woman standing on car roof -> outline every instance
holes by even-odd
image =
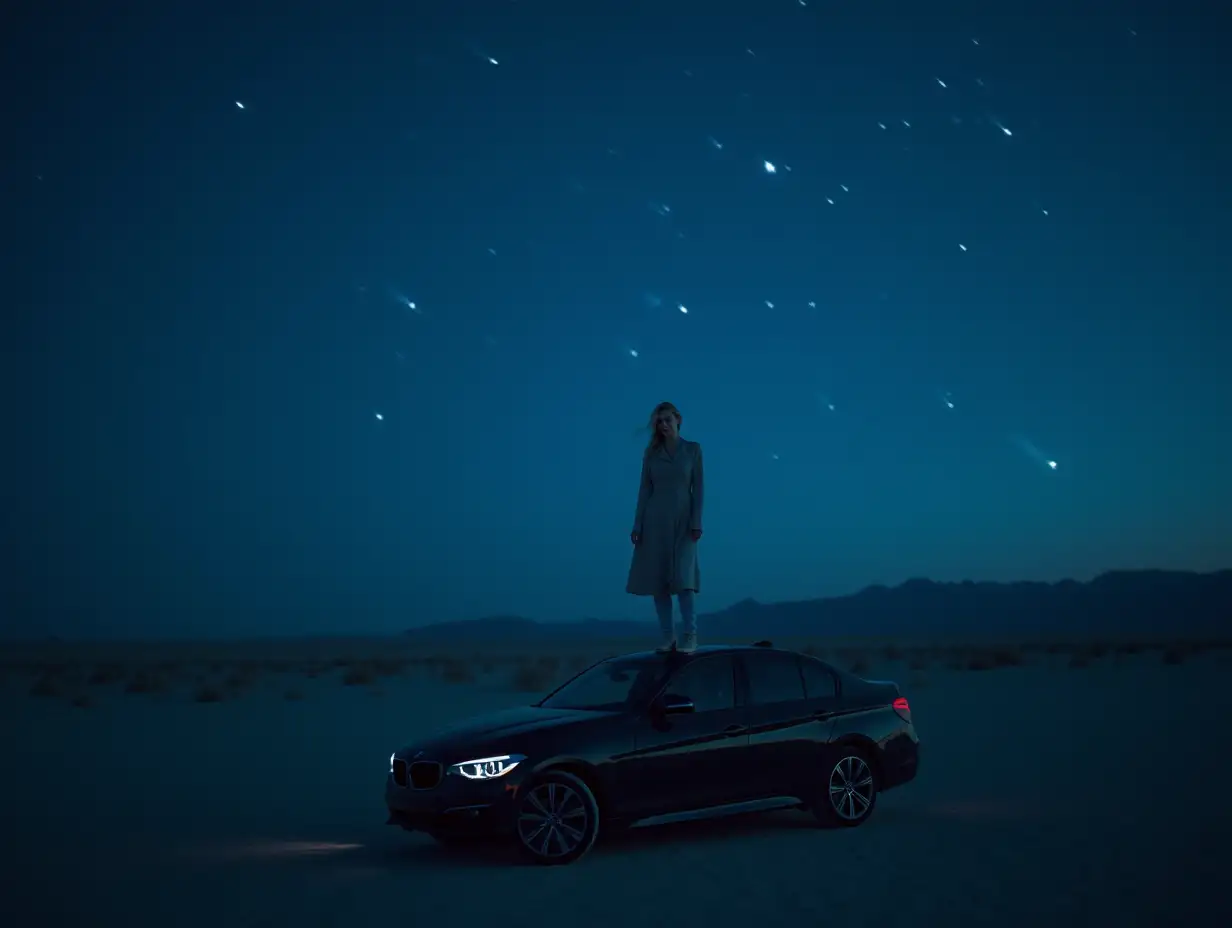
[[[701,445],[680,437],[682,415],[671,402],[661,402],[652,412],[649,425],[651,436],[643,456],[640,484],[631,538],[634,548],[626,589],[629,594],[653,597],[663,638],[660,650],[692,651],[698,646],[694,598],[701,585],[696,545],[702,536],[703,470]],[[673,624],[673,594],[678,600],[681,618],[680,635]]]

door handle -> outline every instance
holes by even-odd
[[[727,736],[734,736],[744,734],[747,732],[747,728],[743,725],[733,724],[724,729],[722,733]]]

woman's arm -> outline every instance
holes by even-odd
[[[690,531],[702,532],[702,515],[704,496],[704,479],[702,449],[699,442],[697,449],[692,474],[692,500],[690,522]]]
[[[642,534],[643,519],[647,503],[653,492],[653,487],[649,462],[649,454],[643,456],[643,458],[638,496],[632,534],[638,536]]]

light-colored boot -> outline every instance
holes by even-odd
[[[661,644],[656,650],[660,652],[666,652],[678,649],[676,634],[672,633],[665,636]]]
[[[676,649],[682,652],[690,652],[695,651],[698,646],[697,636],[696,632],[682,634]]]

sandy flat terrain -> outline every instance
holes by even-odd
[[[336,643],[213,646],[213,650],[126,646],[10,652],[0,687],[10,858],[0,920],[10,925],[361,926],[434,919],[504,928],[560,923],[594,925],[994,925],[1007,926],[1219,924],[1230,918],[1223,881],[1232,869],[1232,802],[1224,788],[1228,652],[1213,650],[1162,657],[1158,649],[1073,660],[1071,647],[1028,653],[1022,665],[970,670],[979,655],[944,650],[864,655],[871,676],[899,679],[910,698],[923,745],[922,772],[915,784],[884,796],[867,826],[844,832],[820,831],[799,813],[648,829],[601,845],[569,868],[525,867],[500,854],[445,852],[428,839],[385,826],[382,793],[389,751],[450,719],[532,700],[516,688],[562,673],[579,657],[567,653],[546,670],[503,654],[397,655],[369,645]]]

